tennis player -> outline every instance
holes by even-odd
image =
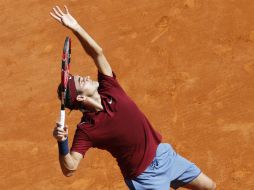
[[[54,129],[53,135],[58,142],[59,152],[59,160],[64,176],[72,176],[77,169],[80,162],[89,148],[97,148],[109,151],[117,161],[126,184],[131,190],[166,190],[172,188],[176,189],[182,187],[199,190],[214,190],[216,187],[215,183],[208,177],[193,163],[184,158],[175,152],[171,145],[167,143],[161,143],[162,137],[151,125],[146,117],[126,93],[118,82],[116,77],[103,53],[102,49],[79,24],[73,16],[69,12],[67,7],[62,11],[57,5],[50,14],[53,18],[64,26],[68,28],[77,36],[86,52],[94,61],[98,69],[98,81],[94,81],[88,76],[83,77],[76,75],[70,75],[68,85],[65,105],[71,110],[78,110],[83,113],[83,117],[77,127],[70,151],[68,145],[68,128],[61,129],[58,123]]]

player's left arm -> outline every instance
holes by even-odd
[[[77,26],[73,29],[74,34],[76,35],[80,42],[83,48],[86,52],[94,61],[98,70],[103,74],[109,76],[113,76],[111,67],[105,56],[105,55],[102,49],[92,38],[85,30],[84,28],[79,25],[75,25]]]
[[[96,65],[98,70],[103,74],[109,76],[113,76],[112,70],[110,65],[105,56],[102,49],[76,20],[69,12],[67,7],[65,6],[65,13],[57,6],[53,8],[54,13],[50,13],[52,17],[62,24],[68,28],[72,30],[79,40],[83,48],[86,52],[94,61]]]

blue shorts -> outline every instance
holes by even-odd
[[[176,189],[183,186],[187,184],[193,180],[198,177],[201,171],[197,166],[176,153],[170,144],[164,143],[160,143],[157,148],[156,155],[153,160],[151,164],[147,167],[145,171],[135,178],[131,180],[124,179],[126,183],[130,190],[169,190],[171,186],[172,188]]]

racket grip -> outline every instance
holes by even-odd
[[[60,122],[61,128],[64,128],[65,122],[65,110],[61,110],[60,113],[59,124]]]

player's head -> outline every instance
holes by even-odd
[[[81,98],[77,98],[80,96],[93,97],[93,95],[99,91],[97,91],[99,84],[97,81],[92,81],[89,76],[87,77],[83,77],[76,75],[74,76],[70,74],[69,77],[66,93],[65,102],[65,107],[71,110],[83,110],[81,111],[89,110],[90,105],[85,105],[85,103],[79,100]],[[58,89],[58,96],[60,100],[61,98],[61,84],[59,84]]]
[[[77,95],[83,95],[87,97],[93,97],[94,95],[97,91],[98,90],[99,84],[97,81],[94,81],[90,79],[90,76],[84,76],[82,77],[78,75],[75,75],[74,77],[74,81],[77,93],[79,94]]]

